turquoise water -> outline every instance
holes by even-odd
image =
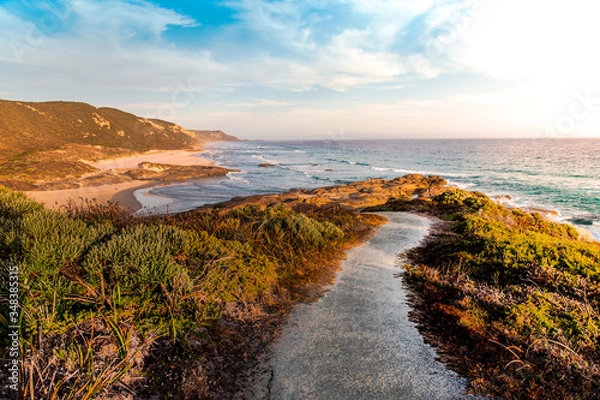
[[[170,199],[170,212],[190,209],[202,204],[223,201],[235,196],[279,192],[298,187],[310,188],[339,184],[376,177],[391,178],[410,173],[433,174],[442,176],[452,184],[471,190],[478,190],[490,195],[509,195],[517,205],[547,208],[560,212],[561,219],[586,227],[600,239],[600,139],[509,139],[503,140],[412,140],[342,141],[254,142],[223,142],[210,144],[202,156],[212,158],[218,165],[241,170],[226,177],[207,181],[200,181],[152,189],[151,194]],[[270,168],[258,167],[260,163],[275,164]]]

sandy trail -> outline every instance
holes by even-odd
[[[345,399],[395,399],[453,399],[466,397],[463,392],[466,381],[446,369],[444,365],[437,361],[434,349],[424,342],[415,325],[408,318],[407,296],[401,280],[393,276],[400,271],[396,265],[396,254],[408,248],[415,247],[428,231],[431,222],[426,218],[406,213],[381,213],[389,219],[389,223],[381,228],[375,236],[365,244],[350,251],[335,284],[327,294],[316,303],[297,307],[283,331],[282,337],[275,346],[271,361],[272,379],[259,397],[273,400],[284,399]]]

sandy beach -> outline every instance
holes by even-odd
[[[89,186],[72,189],[45,191],[30,191],[24,192],[30,197],[52,209],[58,209],[66,204],[71,199],[80,202],[87,200],[103,203],[108,202],[117,203],[129,209],[138,210],[144,206],[133,196],[135,191],[144,188],[159,185],[161,181],[132,180],[120,183],[96,186]],[[114,159],[103,160],[92,164],[103,172],[111,170],[122,170],[136,168],[140,162],[160,163],[184,166],[213,166],[214,162],[205,158],[197,157],[203,150],[171,150],[167,151],[154,151],[144,154]]]
[[[145,162],[160,163],[184,166],[196,165],[199,166],[213,166],[214,162],[205,158],[197,157],[197,155],[201,154],[202,150],[171,150],[167,151],[154,151],[143,154],[114,159],[104,160],[91,164],[102,171],[121,169],[127,169],[136,168],[140,162]]]
[[[24,192],[30,197],[52,209],[59,209],[66,204],[71,199],[80,202],[87,200],[103,203],[109,202],[114,203],[118,203],[127,208],[137,210],[142,208],[142,204],[137,201],[134,195],[136,190],[159,184],[159,182],[153,181],[132,181],[116,184],[84,187],[75,189],[71,189],[50,191],[30,191]]]

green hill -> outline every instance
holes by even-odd
[[[154,119],[147,119],[113,108],[97,108],[88,104],[73,102],[51,102],[37,103],[0,100],[0,180],[33,182],[35,181],[80,176],[87,173],[95,172],[95,168],[86,162],[95,161],[105,158],[144,152],[150,150],[190,149],[199,147],[203,142],[221,140],[237,140],[221,131],[190,131],[170,122]]]

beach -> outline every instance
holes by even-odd
[[[78,203],[87,201],[94,201],[98,203],[117,203],[128,209],[139,210],[144,206],[136,198],[134,194],[137,190],[162,184],[161,180],[144,180],[130,179],[122,182],[95,186],[84,186],[72,189],[37,191],[26,191],[25,193],[30,197],[52,209],[59,209],[67,204],[71,199]],[[196,156],[202,153],[202,150],[170,150],[168,151],[154,151],[142,154],[120,158],[103,160],[92,164],[99,169],[99,173],[116,172],[137,168],[140,163],[144,162],[182,166],[214,166],[214,161]]]
[[[204,151],[200,149],[196,150],[179,150],[157,151],[153,151],[143,154],[113,159],[108,159],[92,163],[92,165],[102,171],[135,168],[142,162],[146,162],[187,166],[195,165],[198,166],[210,166],[214,165],[214,161],[204,158],[196,157]]]

